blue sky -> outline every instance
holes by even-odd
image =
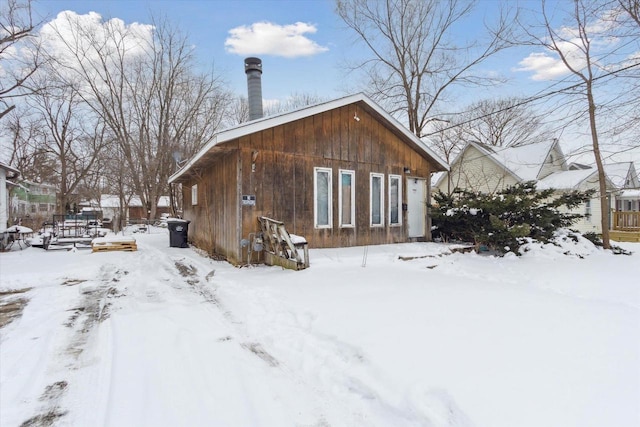
[[[265,102],[283,100],[294,93],[314,94],[326,99],[334,98],[359,91],[356,76],[346,74],[343,67],[345,59],[354,59],[363,51],[355,42],[355,38],[334,11],[335,0],[93,0],[36,0],[35,11],[45,23],[54,19],[59,12],[70,10],[82,15],[92,12],[99,13],[103,21],[119,17],[127,26],[134,23],[151,24],[151,16],[164,18],[184,31],[195,48],[196,59],[202,67],[213,67],[215,72],[228,82],[230,90],[239,95],[247,95],[243,61],[246,56],[259,56],[263,62],[262,88]],[[478,71],[486,74],[501,75],[507,82],[498,87],[459,90],[443,109],[452,112],[462,111],[472,101],[490,98],[513,96],[528,97],[544,91],[558,78],[558,59],[538,47],[519,47],[505,52],[484,63]],[[496,0],[480,0],[472,17],[459,27],[456,36],[457,41],[473,40],[482,34],[484,21],[490,22],[497,17],[500,2]],[[562,144],[570,150],[589,141],[579,129],[571,136],[568,131],[559,135]],[[537,0],[514,1],[508,5],[537,8],[541,3]],[[567,6],[560,0],[558,4]]]
[[[324,49],[312,55],[289,58],[265,54],[255,54],[263,59],[263,95],[265,99],[283,98],[294,92],[316,93],[330,97],[341,94],[338,89],[343,76],[338,67],[342,49],[348,38],[341,35],[339,18],[333,12],[334,2],[326,0],[262,1],[243,0],[235,1],[202,0],[198,1],[176,1],[152,0],[134,1],[116,0],[106,1],[42,0],[37,5],[38,12],[52,19],[57,13],[64,10],[71,10],[83,14],[93,11],[102,15],[103,19],[120,18],[127,24],[134,22],[149,23],[151,14],[169,19],[171,23],[178,26],[189,35],[189,40],[195,45],[197,61],[204,67],[212,67],[229,82],[233,91],[239,94],[245,94],[246,88],[243,60],[248,54],[227,52],[225,42],[230,36],[229,30],[243,26],[250,26],[256,23],[267,22],[281,26],[292,25],[298,22],[314,25],[317,32],[301,34]]]
[[[150,16],[167,17],[171,23],[178,26],[189,35],[189,40],[196,46],[196,58],[203,67],[212,67],[228,81],[232,90],[240,95],[246,93],[246,78],[244,74],[243,59],[247,56],[259,56],[263,61],[263,95],[265,99],[282,99],[293,93],[311,93],[328,98],[339,96],[353,91],[358,82],[349,80],[342,66],[345,58],[351,59],[358,54],[358,49],[354,49],[354,38],[334,12],[334,0],[284,0],[270,1],[248,0],[229,1],[217,0],[110,0],[105,1],[57,0],[40,0],[36,6],[37,12],[47,21],[53,19],[60,11],[71,10],[79,14],[85,14],[92,11],[101,15],[103,19],[120,18],[128,25],[134,22],[150,23]],[[313,27],[313,31],[302,32],[297,35],[307,40],[317,47],[316,51],[304,56],[288,57],[258,52],[234,53],[229,50],[233,45],[225,45],[232,35],[229,31],[242,32],[258,31],[258,23],[268,23],[272,26],[264,31],[289,31],[289,37],[297,30],[302,31],[306,28],[290,28],[298,23]],[[487,72],[500,72],[512,79],[527,79],[525,73],[512,71],[520,58],[509,55],[497,59],[488,66]],[[491,16],[497,9],[498,1],[484,0],[479,5],[476,15],[479,19],[470,21],[461,37],[474,36],[478,32],[484,15]],[[522,88],[522,84],[514,84],[510,90]]]

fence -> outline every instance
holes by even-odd
[[[631,231],[640,232],[640,212],[622,211],[617,212],[613,212],[613,229],[620,231]]]

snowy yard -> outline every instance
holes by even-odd
[[[46,251],[34,248],[0,254],[0,326],[11,312],[16,318],[0,329],[0,426],[62,425],[79,426],[376,426],[584,427],[589,426],[627,427],[640,426],[640,244],[619,244],[635,253],[631,256],[615,256],[584,244],[534,249],[523,256],[499,258],[458,253],[450,254],[446,245],[425,243],[310,251],[311,268],[298,272],[263,266],[239,269],[207,258],[192,249],[170,248],[167,230],[154,229],[152,234],[136,234],[137,252]],[[562,255],[568,246],[574,255]]]

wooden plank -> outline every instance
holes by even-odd
[[[350,123],[353,119],[353,114],[349,115],[349,106],[345,106],[340,109],[340,121],[341,129],[340,136],[341,134],[340,143],[340,160],[349,161],[350,155],[349,151],[350,127]]]
[[[331,129],[330,140],[326,141],[327,146],[325,150],[325,158],[332,159],[340,159],[341,157],[342,126],[341,111],[339,110],[332,110],[331,113]]]

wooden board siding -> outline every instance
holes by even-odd
[[[184,217],[190,220],[188,236],[190,241],[200,248],[208,252],[223,255],[231,262],[235,264],[241,262],[239,249],[238,204],[239,206],[237,180],[238,156],[235,150],[217,157],[209,163],[207,167],[199,171],[188,181],[183,184],[183,201]],[[192,206],[191,189],[194,184],[198,184],[198,204]]]
[[[384,174],[385,220],[387,220],[388,174],[401,175],[403,184],[402,202],[406,202],[405,176],[403,169],[410,166],[412,176],[429,178],[432,167],[427,159],[418,153],[359,105],[353,104],[262,131],[240,139],[238,143],[240,150],[240,194],[255,195],[256,206],[241,206],[241,239],[259,231],[257,217],[264,216],[283,221],[290,233],[306,236],[311,248],[333,247],[406,242],[406,216],[403,211],[403,225],[399,227],[386,227],[373,228],[369,227],[369,181],[371,172]],[[314,229],[314,167],[332,168],[332,185],[333,229]],[[356,228],[340,228],[338,203],[339,169],[355,170],[356,210]]]

